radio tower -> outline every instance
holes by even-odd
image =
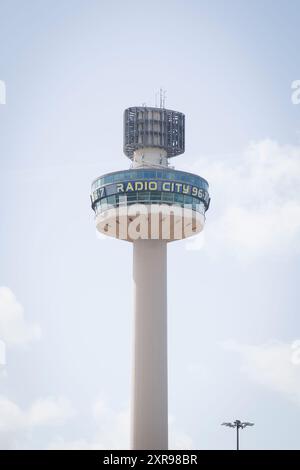
[[[132,107],[124,110],[124,153],[131,161],[131,169],[109,173],[97,178],[92,184],[91,200],[97,229],[104,234],[133,243],[134,330],[132,379],[131,424],[131,449],[144,449],[163,450],[168,449],[168,391],[167,368],[167,244],[172,241],[179,240],[195,235],[203,229],[205,221],[205,213],[209,206],[208,182],[198,175],[176,170],[169,165],[169,159],[183,153],[185,149],[185,117],[182,113],[164,108],[164,95],[161,94],[160,107]]]

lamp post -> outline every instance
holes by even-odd
[[[239,450],[239,430],[242,429],[243,429],[248,426],[253,426],[254,424],[255,423],[247,422],[241,422],[240,420],[236,420],[232,423],[230,422],[226,422],[222,423],[222,425],[233,428],[236,428],[236,450]]]

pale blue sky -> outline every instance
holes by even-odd
[[[171,161],[176,167],[197,172],[209,181],[212,201],[205,231],[193,245],[180,242],[169,246],[169,393],[172,445],[203,449],[230,448],[235,444],[232,432],[219,426],[221,422],[239,418],[256,422],[256,426],[242,433],[242,448],[300,448],[300,366],[294,362],[291,344],[300,337],[299,321],[300,173],[300,107],[291,103],[291,81],[300,79],[299,30],[300,3],[296,1],[142,1],[0,0],[0,77],[7,85],[7,104],[0,106],[0,285],[10,289],[1,291],[0,333],[7,344],[7,364],[0,380],[0,446],[21,448],[125,446],[129,435],[127,412],[130,394],[132,311],[132,247],[125,242],[97,239],[89,200],[90,182],[102,173],[129,167],[129,160],[122,154],[122,114],[125,107],[153,103],[159,87],[167,89],[167,106],[186,113],[186,153]],[[23,307],[25,323],[20,321],[20,314],[10,290]],[[12,340],[17,328],[18,340]]]

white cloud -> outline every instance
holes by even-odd
[[[8,346],[16,346],[25,345],[32,341],[40,338],[41,334],[41,328],[36,324],[28,324],[25,320],[23,307],[16,299],[12,291],[6,287],[0,287],[0,339]]]
[[[191,436],[184,431],[182,429],[178,428],[175,417],[171,415],[169,415],[169,449],[174,450],[186,450],[193,449],[195,448],[193,440]]]
[[[3,396],[0,396],[0,449],[11,449],[25,446],[30,432],[36,428],[59,425],[63,423],[75,414],[68,400],[61,398],[56,399],[48,398],[35,401],[27,410],[21,409],[15,402]]]
[[[239,255],[256,255],[294,251],[299,252],[300,244],[300,146],[279,145],[276,141],[268,140],[250,144],[246,150],[237,158],[222,157],[218,160],[208,160],[202,159],[193,166],[190,170],[203,176],[209,181],[212,200],[210,209],[207,214],[207,222],[205,230],[205,240],[199,241],[203,237],[203,233],[193,241],[186,241],[188,249],[199,249],[207,247],[209,253],[215,253],[217,249],[228,247]]]
[[[88,440],[83,438],[81,439],[69,440],[65,440],[62,436],[58,436],[47,446],[47,450],[105,450],[98,441]]]
[[[63,424],[69,418],[74,415],[74,411],[69,401],[62,397],[58,397],[60,398],[54,399],[48,398],[40,399],[34,402],[30,408],[27,414],[28,419],[28,423],[30,426],[59,425]]]
[[[229,341],[222,344],[225,348],[240,354],[242,361],[242,372],[252,381],[280,394],[300,406],[300,363],[299,359],[300,355],[300,342],[287,343],[276,341],[257,346],[239,344],[234,341]]]
[[[89,450],[116,449],[129,449],[129,426],[130,424],[129,411],[126,409],[120,411],[116,411],[107,406],[107,404],[102,400],[97,400],[92,407],[91,414],[96,426],[96,433],[89,439],[80,438],[73,440],[65,440],[62,436],[58,437],[48,445],[48,449]]]
[[[130,413],[128,409],[116,411],[107,406],[104,401],[99,400],[93,405],[92,414],[96,424],[97,430],[94,436],[90,439],[77,439],[69,441],[65,440],[61,437],[56,438],[48,447],[50,449],[87,450],[116,449],[130,449],[129,437],[130,427]],[[177,428],[174,418],[171,416],[169,419],[170,445],[170,449],[189,449],[193,448],[193,442],[190,436]]]

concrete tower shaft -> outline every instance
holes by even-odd
[[[132,421],[131,434],[131,449],[168,449],[168,391],[167,368],[167,242],[158,240],[138,240],[133,243],[133,270],[134,292],[134,330],[133,334],[134,342],[133,348],[132,391],[131,417]]]

